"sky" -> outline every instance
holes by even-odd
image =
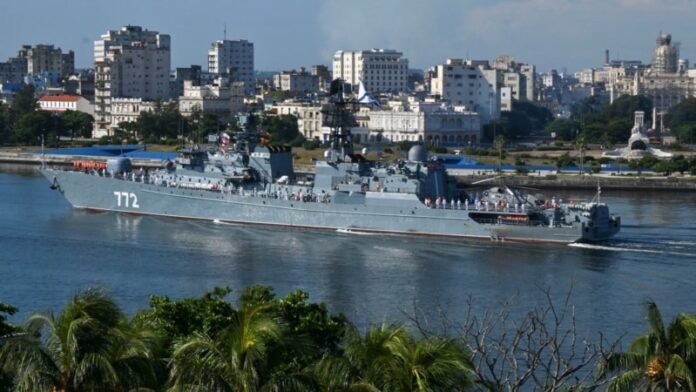
[[[0,0],[0,62],[15,54],[22,44],[54,44],[64,50],[75,50],[77,68],[90,67],[93,61],[93,42],[108,30],[130,24],[172,35],[172,68],[198,64],[206,68],[208,46],[212,41],[223,38],[226,25],[228,39],[247,39],[255,44],[255,69],[268,71],[306,67],[316,64],[330,64],[334,51],[379,48],[400,50],[409,60],[411,68],[425,68],[442,63],[448,58],[492,59],[501,54],[511,55],[519,62],[535,64],[540,72],[552,69],[572,71],[603,65],[605,49],[609,49],[612,59],[640,60],[650,62],[657,35],[661,32],[670,33],[681,45],[681,57],[696,63],[696,0],[332,0],[262,0],[248,1],[226,0]]]

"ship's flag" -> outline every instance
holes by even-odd
[[[230,140],[230,136],[226,133],[222,133],[221,138],[220,136],[221,142],[224,146],[225,145],[229,144]]]
[[[379,101],[375,99],[371,96],[368,94],[362,81],[360,81],[359,84],[358,103],[365,104],[369,104],[375,107],[380,107],[380,105]]]

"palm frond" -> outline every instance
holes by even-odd
[[[610,382],[607,388],[607,392],[634,392],[640,390],[640,388],[644,383],[644,374],[642,370],[638,369],[634,369],[625,372],[621,374],[616,378]]]
[[[687,389],[694,392],[694,377],[692,371],[681,356],[673,354],[670,358],[665,370],[664,375],[665,381],[670,385],[678,386],[683,389]]]
[[[657,340],[656,342],[659,346],[658,351],[666,344],[667,340],[664,323],[660,312],[658,307],[656,303],[652,301],[647,301],[645,305],[647,312],[647,318],[648,324],[650,328],[650,334],[655,336]]]

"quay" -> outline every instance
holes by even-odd
[[[108,159],[120,156],[121,148],[119,147],[117,152],[113,152],[117,148],[113,147],[97,147],[90,149],[84,149],[62,150],[58,153],[54,150],[48,150],[43,154],[32,151],[28,151],[20,149],[6,149],[0,150],[0,163],[30,165],[40,165],[43,163],[53,166],[59,166],[72,167],[74,161],[90,161],[106,163]],[[152,168],[159,168],[163,167],[163,160],[169,158],[170,154],[172,159],[174,154],[160,153],[150,153],[140,152],[135,149],[131,148],[123,150],[128,152],[127,157],[131,159],[133,167]]]

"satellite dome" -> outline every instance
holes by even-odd
[[[412,162],[423,162],[427,161],[427,154],[428,156],[426,149],[421,145],[414,145],[409,149],[408,154],[408,160]]]

